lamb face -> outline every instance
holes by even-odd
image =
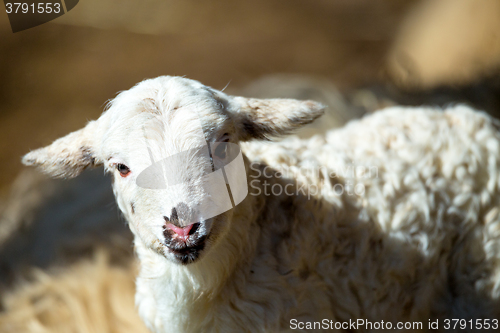
[[[120,95],[112,104],[107,113],[118,114],[105,134],[102,147],[107,169],[112,172],[114,179],[114,190],[120,210],[124,213],[137,240],[173,261],[185,264],[193,262],[224,234],[231,214],[230,207],[223,209],[224,202],[231,204],[229,198],[220,199],[220,193],[228,193],[222,172],[214,173],[214,164],[218,163],[218,157],[212,151],[234,139],[235,129],[219,96],[215,97],[215,92],[195,82],[186,80],[170,79],[157,86],[148,81]],[[213,214],[214,209],[222,214]]]
[[[114,191],[118,205],[128,221],[137,243],[159,253],[175,263],[186,264],[196,261],[226,235],[232,216],[232,209],[240,200],[235,203],[235,194],[227,189],[228,178],[223,166],[240,157],[239,173],[245,182],[245,167],[237,144],[241,141],[284,134],[302,125],[310,122],[322,114],[322,105],[310,101],[250,99],[230,96],[189,79],[174,77],[161,77],[144,81],[127,91],[121,93],[111,102],[107,111],[96,121],[91,122],[84,128],[56,141],[51,145],[28,154],[22,159],[25,164],[38,166],[48,174],[57,177],[72,177],[78,175],[85,167],[101,164],[112,174]]]

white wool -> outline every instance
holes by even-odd
[[[252,136],[265,137],[286,132],[317,117],[320,107],[314,103],[285,100],[255,100],[229,96],[187,79],[165,77],[147,81],[120,95],[102,117],[90,125],[93,135],[76,141],[88,143],[94,158],[115,174],[114,189],[118,204],[135,235],[135,247],[141,263],[137,284],[136,304],[140,315],[153,332],[273,332],[290,329],[290,320],[307,321],[331,320],[341,322],[359,319],[397,322],[422,321],[426,329],[428,318],[500,318],[500,207],[499,188],[500,136],[492,118],[463,105],[442,109],[393,107],[349,123],[343,128],[304,141],[294,137],[276,143],[258,141],[242,142],[249,187],[249,196],[235,208],[203,226],[213,235],[200,258],[186,265],[176,262],[162,243],[163,216],[180,198],[197,203],[205,194],[201,190],[184,187],[178,192],[161,195],[137,187],[130,177],[122,179],[114,169],[116,163],[128,163],[134,175],[147,166],[147,156],[141,153],[137,125],[152,114],[142,111],[152,107],[165,127],[159,135],[166,150],[196,145],[189,130],[192,120],[174,110],[194,108],[198,111],[209,141],[226,131],[236,141]],[[52,146],[29,154],[24,163],[41,165],[47,172],[58,175],[61,163],[51,155],[64,141],[57,141]],[[64,158],[64,166],[81,163],[70,154]]]

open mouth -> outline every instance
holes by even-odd
[[[173,248],[167,245],[168,248],[171,253],[174,254],[175,258],[181,262],[182,264],[186,264],[194,262],[199,257],[205,246],[205,235],[202,240],[199,241],[196,245],[190,246],[185,246],[182,248]]]
[[[199,234],[201,223],[195,223],[185,227],[178,227],[169,223],[164,228],[165,245],[178,261],[184,264],[192,263],[198,258],[205,247],[207,236]]]

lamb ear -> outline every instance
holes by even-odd
[[[71,133],[55,141],[50,145],[30,152],[22,158],[22,163],[29,166],[35,166],[45,173],[53,177],[66,177],[70,178],[75,177],[81,173],[87,167],[99,164],[100,162],[96,157],[94,152],[95,142],[96,121],[88,122],[86,127]]]
[[[233,100],[239,110],[236,115],[236,123],[239,128],[240,140],[244,141],[254,139],[268,139],[288,134],[294,130],[312,122],[319,117],[324,114],[325,106],[320,103],[308,100],[302,101],[291,99],[259,99],[239,97],[234,97]]]

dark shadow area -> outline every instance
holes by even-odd
[[[26,205],[17,222],[18,227],[0,246],[0,289],[7,288],[24,276],[34,267],[45,269],[51,266],[60,266],[67,265],[83,258],[89,258],[96,248],[105,248],[110,254],[111,261],[117,263],[128,263],[133,252],[132,236],[130,231],[117,209],[112,191],[109,177],[103,175],[102,168],[86,171],[76,178],[68,180],[45,180],[37,185],[44,187],[50,186],[54,189],[50,193],[46,193],[30,206]],[[6,223],[7,216],[3,216],[3,223]]]
[[[427,105],[443,107],[449,105],[463,103],[471,106],[478,110],[486,111],[496,118],[500,118],[500,74],[496,72],[491,75],[474,80],[466,84],[440,86],[430,89],[405,89],[392,85],[382,85],[374,86],[369,88],[372,92],[380,98],[387,98],[399,105],[418,106]]]

